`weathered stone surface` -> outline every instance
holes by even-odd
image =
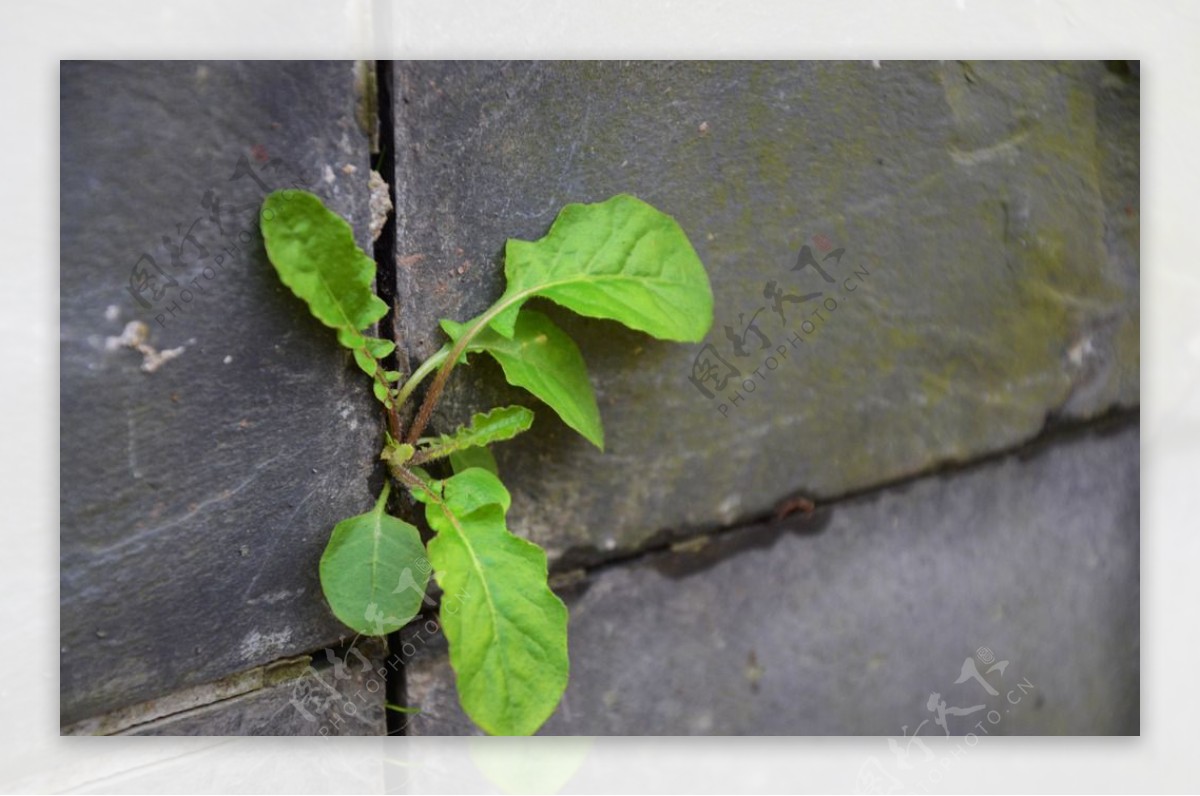
[[[1085,418],[1138,401],[1138,80],[1095,63],[856,63],[414,63],[396,65],[397,270],[401,301],[399,336],[416,358],[439,347],[438,317],[469,317],[501,294],[504,239],[541,237],[562,205],[632,192],[678,218],[711,272],[717,313],[709,344],[742,374],[708,398],[687,380],[701,347],[658,342],[611,324],[550,312],[577,338],[591,370],[607,432],[608,450],[602,455],[543,410],[532,433],[498,448],[498,459],[513,491],[512,526],[546,547],[559,565],[643,546],[656,535],[692,533],[759,518],[795,491],[826,498],[1016,445],[1038,434],[1049,418]],[[444,427],[491,403],[516,397],[489,362],[458,376],[438,420]],[[845,248],[841,260],[821,261],[832,283],[810,266],[793,271],[802,246]],[[788,297],[823,292],[818,299],[781,305],[782,320],[763,293],[772,280]],[[745,358],[736,356],[724,327],[739,337],[755,313],[763,339],[748,333]]]
[[[596,571],[569,599],[572,679],[563,702],[543,730],[547,734],[899,734],[944,735],[926,704],[934,692],[950,707],[986,709],[946,718],[950,733],[1003,734],[1137,734],[1139,727],[1139,426],[1126,420],[1115,428],[1057,439],[1054,444],[818,509],[814,515],[722,533],[697,551],[661,553]],[[476,733],[458,706],[451,672],[436,637],[414,646],[415,660],[406,668],[408,703],[422,708],[408,731],[424,735]],[[957,684],[968,657],[996,692],[992,696],[973,678]],[[1003,672],[987,670],[1001,660],[1009,661]]]
[[[386,735],[386,650],[381,643],[373,642],[340,654],[330,650],[313,658],[306,656],[267,669],[265,686],[233,698],[135,726],[119,734],[132,735],[244,736],[249,735],[299,736]]]
[[[398,661],[389,662],[386,645],[379,639],[361,639],[346,648],[324,650],[316,654],[291,657],[237,673],[218,681],[194,686],[141,703],[130,705],[62,727],[63,735],[382,735],[386,680],[397,671]],[[286,712],[280,709],[281,702],[293,708]]]
[[[61,75],[61,720],[67,724],[329,644],[351,634],[332,618],[320,595],[316,565],[334,521],[371,506],[368,478],[379,443],[379,416],[367,385],[327,330],[279,282],[262,251],[256,217],[264,190],[306,184],[352,222],[361,245],[367,247],[367,140],[356,119],[355,81],[351,63],[63,63]],[[134,265],[158,275],[145,253],[177,284],[143,304],[128,290]],[[134,350],[139,322],[145,325],[144,351]],[[215,222],[208,215],[218,197],[223,209]],[[182,242],[189,229],[199,246]],[[254,171],[239,177],[238,162]],[[181,248],[174,264],[168,246]]]

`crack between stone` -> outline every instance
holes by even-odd
[[[1040,431],[1022,442],[964,460],[944,460],[918,471],[841,493],[815,503],[815,509],[827,508],[873,496],[931,477],[945,477],[964,474],[1011,457],[1020,458],[1040,453],[1057,444],[1076,440],[1093,433],[1115,432],[1140,422],[1140,406],[1127,407],[1115,406],[1101,414],[1081,421],[1062,421],[1049,413]],[[560,569],[551,568],[552,586],[557,579],[562,585],[573,585],[609,569],[633,564],[657,555],[675,553],[677,546],[702,538],[716,540],[751,527],[788,521],[776,519],[772,511],[742,518],[733,523],[703,533],[689,534],[682,533],[658,544],[654,544],[592,562]]]
[[[388,186],[389,197],[393,209],[375,243],[374,253],[377,266],[376,291],[390,309],[380,323],[381,335],[396,342],[396,350],[384,360],[386,369],[400,371],[402,375],[401,384],[411,371],[412,365],[407,355],[401,363],[401,352],[405,350],[399,315],[399,293],[395,254],[398,206],[395,167],[395,113],[393,91],[393,73],[390,61],[375,61],[377,100],[375,104],[379,134],[379,152],[373,152],[371,157]],[[396,667],[384,667],[385,693],[387,702],[405,706],[406,690],[403,665]],[[385,709],[388,735],[403,735],[407,724],[405,715]],[[398,631],[387,636],[385,641],[389,661],[400,651],[402,642]],[[401,422],[406,424],[411,419],[401,414]]]
[[[1025,441],[965,460],[943,460],[922,470],[853,490],[816,502],[814,510],[825,509],[878,495],[927,478],[957,476],[1012,457],[1022,458],[1044,452],[1055,445],[1080,439],[1091,434],[1117,432],[1140,422],[1140,406],[1125,407],[1114,406],[1102,414],[1080,421],[1061,421],[1049,412],[1041,429]],[[687,555],[678,547],[702,539],[718,541],[752,527],[793,522],[798,520],[776,519],[772,511],[742,518],[733,523],[706,532],[673,536],[665,541],[583,564],[559,567],[551,566],[550,586],[557,591],[572,590],[587,583],[591,578],[608,570],[640,563],[661,555]],[[437,616],[437,605],[423,610],[413,622]],[[740,553],[735,546],[728,554],[714,559],[712,565]]]
[[[141,702],[61,726],[60,733],[64,735],[81,735],[100,734],[110,736],[121,735],[159,722],[190,715],[195,712],[261,692],[276,685],[271,675],[309,665],[314,660],[312,652],[285,656],[229,675],[220,679],[190,686]],[[200,695],[203,690],[228,688],[228,694],[204,701]],[[182,701],[178,709],[156,709],[151,706],[174,697]],[[189,695],[194,695],[194,700],[189,702]]]

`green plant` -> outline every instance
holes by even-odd
[[[585,316],[614,320],[662,339],[694,342],[704,338],[712,323],[712,295],[705,269],[676,221],[633,196],[619,195],[599,204],[567,204],[544,237],[535,242],[509,239],[505,251],[506,291],[489,309],[467,322],[440,321],[449,341],[402,382],[403,375],[382,365],[395,344],[365,334],[389,309],[372,291],[376,264],[356,246],[349,225],[308,192],[282,190],[266,197],[260,221],[268,255],[282,280],[352,353],[387,412],[387,432],[381,456],[392,478],[422,504],[433,536],[426,549],[415,526],[385,512],[391,484],[386,484],[373,510],[336,524],[320,564],[321,585],[335,617],[360,634],[381,635],[398,630],[419,612],[431,568],[443,593],[440,612],[463,709],[483,730],[495,734],[532,734],[554,711],[568,682],[567,609],[547,584],[547,559],[543,549],[509,532],[504,520],[511,501],[486,445],[511,438],[531,427],[533,412],[522,406],[495,408],[448,435],[422,436],[452,371],[472,353],[487,353],[499,363],[508,382],[532,393],[601,450],[605,440],[597,404],[578,347],[551,319],[524,304],[541,296]],[[402,410],[418,386],[432,374],[433,380],[407,432],[401,427]],[[436,479],[423,465],[448,459],[452,475]]]

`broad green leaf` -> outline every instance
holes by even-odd
[[[677,221],[633,196],[621,194],[596,204],[569,204],[564,207],[546,235],[536,242],[508,239],[505,257],[506,291],[497,304],[510,305],[490,323],[503,337],[511,337],[518,308],[526,299],[540,295],[583,315],[614,320],[662,339],[693,342],[703,339],[712,324],[713,298],[706,270]]]
[[[447,456],[455,452],[500,441],[508,440],[529,429],[533,421],[534,413],[523,406],[496,407],[489,412],[475,414],[468,425],[461,427],[451,435],[443,435],[429,441],[427,445],[418,452],[420,461],[426,461]]]
[[[367,339],[359,333],[378,321],[386,314],[388,307],[372,290],[376,270],[374,261],[356,245],[351,228],[340,216],[326,208],[319,198],[305,191],[288,190],[271,193],[264,201],[260,222],[268,256],[284,284],[308,304],[312,314],[324,324],[338,331],[338,340],[349,349],[364,348]],[[373,347],[383,342],[371,337]]]
[[[436,496],[441,496],[446,485],[452,482],[450,491],[453,510],[460,515],[467,514],[487,505],[492,504],[498,505],[506,513],[511,504],[511,496],[496,475],[481,468],[470,468],[443,481],[427,481]],[[433,500],[427,493],[416,498],[421,502],[428,504]]]
[[[431,569],[418,530],[412,525],[385,513],[384,507],[391,487],[386,486],[376,505],[370,512],[340,521],[334,528],[329,542],[320,561],[319,572],[323,591],[335,616],[348,627],[363,635],[381,636],[399,629],[409,622],[420,610]]]
[[[498,468],[495,457],[487,447],[471,447],[460,451],[452,452],[449,457],[450,464],[454,473],[460,473],[472,467],[478,467],[486,470],[494,475],[498,475]]]
[[[547,559],[541,548],[510,533],[504,525],[509,496],[499,479],[482,468],[470,468],[442,482],[434,482],[429,493],[414,490],[414,496],[426,504],[427,521],[437,534],[428,547],[436,578],[443,591],[440,618],[448,641],[461,704],[471,719],[488,733],[500,735],[525,735],[534,733],[554,711],[567,685],[569,670],[566,638],[567,609],[547,586]]]
[[[565,423],[601,449],[604,444],[603,430],[598,408],[582,356],[573,340],[547,317],[536,311],[525,309],[519,314],[511,337],[507,338],[489,328],[482,329],[468,344],[467,352],[486,351],[499,363],[509,383],[526,389],[556,411]],[[467,325],[442,319],[441,326],[454,341],[468,329]]]

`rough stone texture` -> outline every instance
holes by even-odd
[[[947,476],[929,477],[820,509],[814,515],[720,534],[696,551],[662,553],[598,570],[569,597],[572,680],[559,710],[542,730],[548,734],[943,734],[925,705],[935,691],[950,707],[987,709],[946,719],[952,735],[967,734],[981,720],[990,734],[1137,734],[1139,724],[1139,430],[1129,419],[1108,430],[1064,437],[1030,452],[992,460]],[[424,735],[477,733],[458,706],[450,671],[437,637],[414,646],[415,659],[406,669],[409,704],[421,707],[408,731]],[[998,693],[990,696],[973,680],[956,683],[968,657]],[[1008,668],[988,674],[986,647]]]
[[[386,651],[382,644],[373,642],[367,646],[342,655],[329,651],[315,659],[305,656],[268,670],[268,679],[264,687],[233,698],[135,726],[118,734],[124,735],[193,736],[241,736],[252,735],[297,736],[386,735]]]
[[[279,282],[262,251],[256,216],[264,192],[301,181],[351,220],[361,245],[367,247],[367,138],[356,120],[355,81],[352,63],[169,63],[64,63],[61,68],[61,715],[64,725],[333,643],[350,633],[332,618],[320,595],[316,565],[334,521],[371,506],[369,483],[381,427],[368,386],[325,328]],[[145,252],[178,283],[144,308],[128,290],[131,270]],[[160,352],[183,349],[152,372],[142,372],[144,354],[113,340],[139,320],[149,329],[145,344]],[[187,242],[176,265],[161,239],[177,246],[197,219],[192,235],[208,256]],[[203,205],[211,189],[224,205],[217,224]],[[231,179],[241,157],[257,176]]]
[[[397,662],[388,663],[386,645],[379,639],[368,638],[341,649],[328,648],[316,654],[291,657],[237,673],[219,681],[179,690],[160,698],[129,706],[61,728],[64,735],[344,735],[381,734],[387,722],[383,718],[387,676],[396,670]],[[281,704],[291,706],[291,711],[281,710]]]
[[[1128,71],[1096,63],[726,63],[408,63],[395,66],[398,330],[412,357],[423,357],[441,345],[436,319],[470,317],[501,294],[503,241],[542,236],[562,204],[632,192],[678,218],[711,272],[717,315],[708,342],[750,382],[731,381],[710,400],[687,380],[701,347],[658,342],[612,324],[551,312],[577,339],[593,376],[609,445],[602,455],[543,410],[532,433],[498,448],[499,463],[513,490],[512,527],[547,547],[560,567],[642,547],[651,541],[754,520],[796,491],[824,499],[1017,445],[1040,433],[1049,418],[1083,419],[1138,401],[1138,79]],[[519,398],[490,362],[459,375],[437,421],[444,427],[489,404]],[[827,284],[813,268],[791,269],[805,245],[845,248],[842,260],[823,263],[834,282]],[[782,321],[763,296],[769,280],[787,295],[824,291],[820,300],[782,304]],[[758,326],[770,346],[749,333],[745,358],[736,357],[723,327],[739,336],[759,308]],[[787,358],[766,359],[782,344]]]

